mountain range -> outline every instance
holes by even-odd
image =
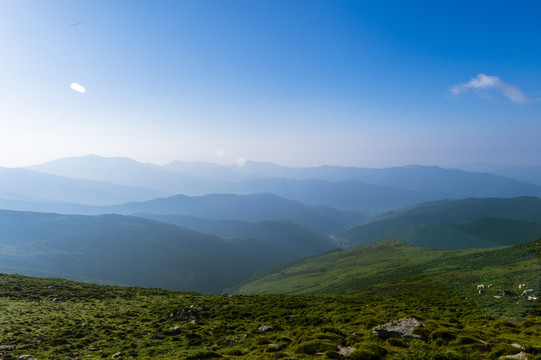
[[[166,165],[143,164],[130,159],[88,156],[76,158],[62,159],[28,168],[0,168],[0,217],[0,269],[11,272],[36,273],[100,282],[159,287],[215,294],[236,286],[258,271],[290,261],[331,251],[339,246],[352,248],[384,240],[399,241],[429,249],[460,249],[487,248],[520,244],[541,237],[541,187],[497,175],[436,167],[412,166],[378,169],[326,166],[314,168],[291,168],[269,163],[246,162],[245,166],[176,161]]]
[[[310,231],[290,221],[278,220],[270,220],[254,223],[244,221],[230,220],[212,220],[183,215],[167,215],[145,214],[137,214],[138,216],[177,225],[191,230],[224,238],[233,238],[254,239],[270,246],[275,250],[283,254],[283,259],[290,260],[289,257],[297,258],[299,255],[308,256],[326,251],[331,248],[331,243],[329,238]],[[337,246],[333,242],[332,247]]]
[[[113,215],[85,216],[18,212],[2,210],[0,214],[0,231],[2,238],[0,245],[0,267],[11,272],[35,274],[41,272],[72,279],[84,278],[94,282],[104,282],[208,293],[217,293],[246,279],[257,270],[293,259],[331,249],[335,246],[321,237],[311,235],[293,226],[288,229],[279,223],[267,223],[262,225],[269,234],[276,233],[287,237],[287,246],[281,238],[268,237],[262,241],[251,238],[221,238],[196,232],[170,224],[131,216]]]
[[[230,195],[225,196],[181,197],[181,206],[172,199],[164,199],[165,203],[154,203],[156,213],[142,213],[137,216],[110,214],[91,216],[9,211],[0,210],[0,270],[7,272],[37,274],[103,283],[112,283],[211,293],[219,293],[240,284],[258,271],[304,257],[299,264],[309,264],[327,251],[345,256],[356,253],[357,246],[389,239],[427,248],[426,254],[438,253],[431,249],[457,249],[486,248],[524,243],[541,236],[541,199],[529,197],[506,199],[471,199],[430,202],[392,212],[354,227],[338,235],[328,236],[332,226],[343,227],[347,218],[340,211],[310,206],[266,194],[246,196]],[[168,203],[175,212],[191,208],[200,213],[225,218],[213,219],[175,213],[167,214]],[[376,260],[389,269],[394,269],[397,260],[392,253],[384,253],[390,258]],[[282,211],[296,217],[297,222],[271,218]],[[227,216],[238,220],[225,219],[231,199],[237,200],[238,209]],[[332,250],[346,239],[353,252]],[[319,266],[314,271],[330,276],[329,265]],[[257,210],[260,205],[277,204],[265,212]],[[130,211],[143,210],[142,204],[136,203]],[[347,274],[347,269],[337,268],[337,272]],[[340,263],[341,259],[334,259],[332,267]],[[301,226],[303,216],[310,221]]]
[[[496,175],[430,166],[409,166],[378,169],[330,166],[295,168],[268,163],[247,162],[242,166],[234,165],[230,166],[201,162],[186,162],[176,161],[166,165],[143,164],[127,158],[106,158],[90,155],[81,157],[60,159],[27,168],[31,170],[70,178],[109,182],[118,185],[153,189],[172,195],[181,194],[190,196],[220,193],[240,194],[269,193],[314,205],[330,206],[343,210],[355,210],[373,213],[380,213],[425,201],[443,199],[457,199],[471,197],[494,197],[541,196],[541,186]]]
[[[92,205],[109,205],[122,203],[130,201],[143,201],[165,196],[167,192],[150,188],[145,188],[123,185],[119,185],[99,180],[75,179],[23,169],[0,167],[0,199],[40,203],[50,203],[54,202],[73,203]]]

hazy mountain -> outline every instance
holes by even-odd
[[[293,168],[272,166],[268,164],[258,164],[258,167],[264,167],[267,171],[259,171],[269,177],[278,177],[300,179],[317,179],[337,182],[351,180],[358,180],[365,183],[379,186],[434,195],[440,198],[491,197],[541,196],[541,187],[539,186],[488,173],[480,173],[454,169],[446,169],[435,166],[421,166],[415,165],[380,169],[366,168],[328,166],[305,168]],[[246,167],[255,166],[255,164],[247,163]],[[277,176],[270,176],[274,171]]]
[[[239,185],[238,192],[245,193],[258,193],[265,192],[272,193],[285,198],[299,201],[307,204],[328,206],[343,210],[356,210],[374,213],[379,213],[406,206],[426,201],[440,199],[439,195],[412,191],[400,190],[368,184],[355,180],[335,182],[313,179],[298,180],[294,179],[276,179],[256,179],[243,182]]]
[[[0,208],[11,210],[24,211],[51,212],[63,214],[95,215],[112,213],[126,215],[141,214],[166,215],[185,215],[199,218],[215,220],[233,220],[249,222],[260,222],[270,220],[284,220],[292,222],[312,231],[324,234],[333,234],[360,223],[367,218],[366,214],[354,211],[342,211],[328,207],[307,205],[297,201],[284,199],[272,194],[233,195],[229,194],[216,194],[210,195],[191,197],[180,195],[141,202],[132,202],[118,205],[106,206],[90,206],[77,204],[33,202],[4,199],[0,199]]]
[[[2,238],[0,245],[0,267],[59,274],[71,277],[81,277],[125,284],[212,293],[217,293],[246,279],[256,270],[285,261],[280,252],[267,245],[252,239],[224,239],[199,233],[170,224],[135,217],[115,215],[85,216],[72,216],[26,212],[0,211],[0,231]]]
[[[459,166],[459,168],[469,171],[490,173],[537,185],[541,187],[541,166],[517,166],[501,164],[500,165],[481,163],[475,163],[466,165]]]
[[[106,158],[91,155],[80,157],[60,159],[31,167],[31,169],[53,174],[82,179],[102,180],[117,184],[159,189],[170,194],[199,195],[220,193],[230,194],[272,193],[279,196],[313,205],[329,206],[344,210],[357,210],[378,213],[425,201],[448,198],[453,199],[472,197],[494,197],[541,196],[541,186],[531,184],[492,174],[424,166],[409,166],[378,169],[330,166],[295,168],[268,163],[248,162],[243,166],[234,165],[228,166],[203,162],[186,162],[176,161],[163,166],[144,164],[125,158]],[[11,198],[9,193],[4,198]]]
[[[219,181],[201,179],[165,170],[158,166],[151,164],[144,164],[128,158],[115,157],[109,158],[92,155],[78,157],[64,158],[29,167],[28,169],[72,178],[97,180],[110,182],[115,184],[158,189],[169,194],[175,194],[180,193],[190,195],[200,195],[218,191],[227,185]]]
[[[100,214],[101,212],[96,209],[102,209],[102,206],[83,205],[79,204],[55,202],[26,201],[0,198],[0,209],[6,210],[23,211],[28,211],[49,213],[72,214]]]
[[[506,199],[493,198],[479,199],[447,200],[426,203],[390,212],[346,231],[339,236],[348,240],[353,246],[372,242],[384,239],[393,239],[406,241],[412,244],[430,248],[451,249],[485,247],[506,245],[529,241],[541,236],[541,199],[530,197],[521,197]]]
[[[0,167],[0,197],[7,200],[20,200],[30,202],[64,202],[97,205],[106,205],[124,203],[130,201],[137,201],[148,200],[168,194],[158,190],[117,185],[101,181],[74,179],[42,173],[25,169]]]
[[[472,167],[473,172],[455,169],[447,169],[435,166],[424,166],[414,165],[379,169],[354,167],[329,166],[294,168],[268,163],[246,162],[245,166],[240,168],[231,166],[234,170],[252,178],[317,179],[336,182],[351,180],[358,180],[368,184],[397,189],[426,193],[439,194],[440,198],[447,197],[490,197],[537,196],[541,196],[541,167],[522,168],[514,167],[501,168],[495,167],[483,170],[480,174],[478,168]]]
[[[289,221],[271,220],[255,223],[251,223],[243,221],[225,220],[212,220],[183,215],[171,215],[137,214],[137,216],[170,223],[196,231],[222,237],[244,238],[255,239],[270,246],[280,253],[283,253],[283,258],[287,258],[288,260],[316,254],[337,247],[329,239],[313,232],[307,230]]]
[[[117,206],[103,207],[101,211],[125,214],[146,213],[164,215],[186,215],[215,220],[236,220],[252,222],[259,222],[269,220],[287,220],[298,224],[310,230],[321,233],[330,234],[365,220],[366,216],[362,213],[351,211],[341,211],[328,207],[307,205],[297,201],[289,200],[270,194],[233,195],[229,194],[213,194],[209,195],[190,197],[179,195],[142,202],[129,203]]]
[[[406,190],[440,193],[451,198],[478,197],[494,197],[541,196],[541,187],[534,185],[487,173],[475,173],[459,170],[445,169],[434,166],[430,167],[424,166],[406,166],[379,170],[363,177],[364,182]]]

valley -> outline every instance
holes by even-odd
[[[0,344],[5,359],[26,356],[38,359],[123,358],[158,359],[405,359],[496,359],[523,354],[529,359],[541,358],[541,347],[538,340],[541,335],[540,307],[524,298],[494,298],[492,293],[477,295],[475,276],[461,276],[462,290],[447,282],[455,272],[443,277],[446,264],[440,263],[441,268],[434,267],[384,280],[387,274],[373,269],[348,290],[312,287],[302,295],[267,294],[206,296],[195,293],[175,292],[153,288],[115,287],[53,279],[30,278],[17,275],[0,275],[0,306],[2,310]],[[425,325],[413,331],[418,338],[379,338],[373,330],[376,326],[403,318],[415,318]],[[540,282],[530,276],[539,275],[538,267],[530,274],[527,267],[534,261],[533,257],[524,260],[520,278]],[[539,264],[540,240],[525,245]],[[469,259],[452,252],[449,258],[457,268]],[[476,275],[496,277],[497,273],[476,267],[474,263],[467,269],[486,273]],[[502,259],[507,250],[513,258],[519,249],[505,248],[497,251]],[[509,281],[502,272],[499,285]],[[390,249],[389,243],[377,243]],[[487,301],[475,301],[483,295]]]
[[[541,360],[541,21],[541,1],[477,1],[241,0],[0,0],[0,341],[0,360],[307,360]]]
[[[538,302],[520,294],[518,284],[526,284],[536,298],[541,287],[541,232],[541,205],[536,186],[505,178],[437,168],[409,167],[394,170],[326,167],[298,169],[254,163],[238,169],[205,163],[174,163],[163,167],[122,159],[91,157],[68,159],[11,174],[24,177],[0,203],[0,284],[0,303],[5,315],[0,326],[0,348],[7,359],[25,355],[38,359],[123,358],[156,359],[209,359],[213,358],[286,359],[495,359],[524,352],[530,359],[541,358],[541,348],[535,338],[541,335]],[[373,332],[376,326],[404,318],[415,318],[425,325],[415,330],[416,338],[381,338]],[[200,194],[170,193],[172,184],[184,190],[195,184],[202,185]],[[128,189],[138,195],[125,202],[98,189],[126,196]],[[213,192],[206,187],[219,181],[224,192]],[[35,195],[44,180],[47,199]],[[62,162],[86,171],[73,174]],[[442,176],[453,178],[453,186],[439,182]],[[69,194],[86,192],[93,200]]]

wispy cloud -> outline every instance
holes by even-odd
[[[527,104],[533,100],[523,92],[518,86],[506,83],[497,76],[492,76],[483,74],[479,74],[466,83],[456,85],[450,88],[450,92],[455,96],[457,96],[472,89],[480,95],[490,98],[490,90],[499,92],[513,102],[520,104]]]
[[[84,93],[86,92],[86,88],[83,86],[77,83],[74,82],[70,84],[71,89],[79,93]]]

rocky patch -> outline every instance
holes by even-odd
[[[398,320],[397,320],[386,323],[373,328],[373,334],[377,335],[381,338],[407,338],[422,339],[421,336],[413,333],[413,330],[419,327],[424,327],[425,324],[416,319],[412,318],[403,318]]]

